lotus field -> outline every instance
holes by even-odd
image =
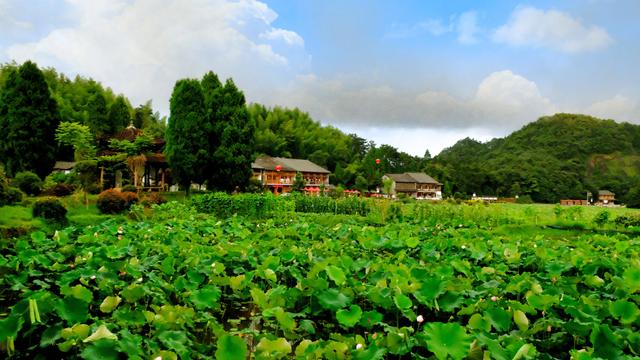
[[[637,358],[640,352],[640,239],[632,227],[605,230],[551,227],[533,222],[533,212],[519,220],[504,211],[497,214],[491,205],[428,205],[384,210],[377,220],[374,215],[313,214],[290,211],[271,216],[217,216],[200,212],[184,204],[170,203],[139,212],[133,220],[108,222],[83,228],[67,228],[50,235],[38,231],[0,246],[0,358],[166,359],[276,359],[287,358],[312,359],[610,359]]]

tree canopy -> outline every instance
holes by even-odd
[[[27,61],[17,69],[12,69],[8,74],[0,95],[0,127],[3,133],[0,139],[0,160],[5,166],[7,172],[10,176],[22,171],[32,171],[42,178],[49,174],[55,162],[56,149],[54,136],[60,120],[57,104],[51,95],[43,74],[34,62]]]

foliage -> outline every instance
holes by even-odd
[[[612,190],[619,198],[625,198],[626,194],[640,178],[637,167],[640,150],[640,126],[624,123],[620,124],[610,120],[601,120],[585,115],[557,114],[549,117],[543,117],[506,137],[483,143],[470,139],[465,139],[444,150],[430,162],[426,168],[427,172],[442,182],[451,186],[450,193],[457,192],[468,194],[474,193],[503,196],[528,195],[536,202],[557,203],[560,199],[583,198],[588,190],[592,192],[602,189]]]
[[[11,187],[5,187],[0,193],[0,206],[16,204],[22,201],[23,195],[22,191],[19,189]]]
[[[42,191],[43,183],[41,179],[33,172],[26,171],[26,172],[18,172],[12,181],[12,184],[28,195],[32,196],[37,195]]]
[[[5,83],[0,94],[0,128],[2,132],[0,139],[0,159],[4,163],[5,169],[9,175],[14,175],[21,171],[34,171],[41,179],[50,173],[55,161],[56,149],[54,139],[54,132],[60,122],[60,118],[55,100],[51,96],[43,74],[34,63],[27,61],[16,70],[10,70]]]
[[[218,217],[225,218],[235,215],[239,215],[254,218],[263,218],[274,214],[290,212],[294,210],[294,203],[285,197],[277,197],[270,193],[264,194],[247,194],[229,195],[225,193],[217,192],[196,196],[189,202],[197,211],[205,213],[213,214]]]
[[[629,191],[626,197],[626,203],[627,207],[632,208],[640,208],[640,186],[636,185]]]
[[[128,192],[137,192],[137,190],[136,186],[132,185],[126,185],[121,188],[121,191]]]
[[[306,185],[306,182],[303,177],[301,172],[296,172],[293,183],[291,189],[292,192],[300,193],[303,192]]]
[[[100,212],[104,214],[119,214],[130,208],[130,206],[138,202],[138,197],[136,193],[130,192],[124,192],[114,189],[109,189],[99,193],[96,204]]]
[[[32,213],[33,217],[38,217],[43,218],[47,220],[59,222],[65,222],[66,220],[67,209],[64,206],[57,198],[43,198],[37,200],[34,204],[32,209]]]
[[[153,146],[153,139],[149,135],[143,134],[136,137],[134,141],[123,140],[115,139],[111,139],[109,145],[110,148],[118,152],[124,153],[128,156],[133,156],[143,154],[152,150]]]
[[[209,155],[206,151],[207,139],[203,127],[204,115],[204,97],[200,83],[196,80],[183,79],[176,82],[170,100],[170,116],[166,136],[167,142],[165,152],[169,165],[172,170],[172,177],[189,193],[192,180],[202,184],[203,178],[202,168],[206,163],[204,159]]]
[[[60,197],[67,196],[71,194],[75,191],[76,187],[74,184],[60,183],[55,183],[47,187],[43,191],[43,195]]]
[[[109,106],[108,118],[109,130],[110,133],[116,133],[122,130],[127,126],[128,126],[131,120],[131,106],[127,103],[129,102],[121,95],[116,97],[114,102]]]
[[[93,144],[95,141],[88,126],[73,122],[61,122],[56,131],[55,136],[56,140],[59,144],[72,146],[74,150],[74,157],[76,161],[87,160],[96,156],[96,150]]]
[[[76,175],[79,182],[83,189],[88,190],[92,184],[96,184],[98,180],[97,178],[98,174],[97,160],[86,160],[84,161],[80,161],[76,163],[73,170]]]
[[[183,204],[171,203],[154,207],[151,218],[133,223],[113,221],[80,229],[70,227],[49,237],[40,231],[7,244],[0,258],[0,288],[5,289],[0,300],[0,342],[6,350],[11,343],[16,358],[50,357],[59,358],[87,357],[194,358],[215,356],[228,360],[254,353],[257,358],[342,358],[365,359],[400,358],[494,358],[498,359],[563,358],[573,354],[604,358],[633,357],[638,351],[637,322],[640,316],[637,295],[640,290],[640,268],[637,263],[639,239],[622,234],[565,232],[561,235],[539,230],[535,235],[491,230],[491,213],[503,207],[478,205],[419,205],[420,209],[434,213],[420,221],[413,216],[405,222],[372,227],[357,217],[339,217],[331,224],[320,224],[323,215],[298,214],[255,220],[233,215],[226,219],[195,213]],[[412,214],[415,203],[405,213]]]
[[[149,207],[153,205],[159,205],[163,204],[167,202],[167,199],[158,193],[156,192],[152,192],[142,198],[141,203],[144,207]]]

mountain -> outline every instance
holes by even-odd
[[[618,123],[612,120],[604,120],[584,115],[563,113],[541,118],[504,138],[494,139],[484,144],[471,139],[465,139],[444,150],[428,164],[427,170],[442,182],[450,193],[494,195],[504,196],[529,195],[536,202],[556,202],[564,198],[584,198],[587,191],[595,192],[599,189],[607,189],[615,192],[618,199],[624,200],[631,187],[640,186],[640,126],[627,123]]]

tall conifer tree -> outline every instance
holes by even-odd
[[[59,124],[60,118],[56,102],[51,96],[48,86],[42,73],[35,63],[27,61],[16,71],[11,70],[0,96],[0,155],[0,160],[5,166],[7,173],[12,176],[21,171],[32,171],[42,178],[50,173],[55,162],[56,145],[55,138],[55,131]]]

